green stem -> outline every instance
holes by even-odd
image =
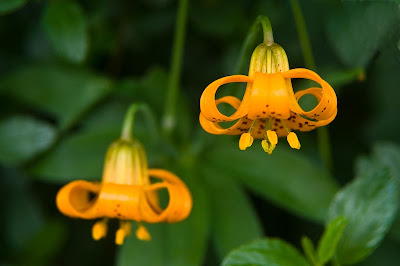
[[[311,45],[304,18],[300,5],[298,0],[290,0],[292,9],[300,42],[305,63],[307,68],[312,70],[316,70],[315,60],[314,59]],[[330,170],[332,169],[332,162],[331,147],[329,133],[328,129],[326,127],[318,128],[317,133],[318,147],[320,155],[326,168]]]
[[[290,0],[291,2],[292,11],[293,13],[299,38],[306,67],[310,69],[315,70],[316,68],[314,58],[312,53],[312,49],[304,18],[301,8],[299,4],[298,0]]]
[[[263,32],[263,42],[269,46],[274,43],[272,27],[268,17],[264,16],[258,16],[257,18],[251,27],[246,37],[241,49],[238,63],[234,71],[235,74],[243,74],[243,73],[248,62],[248,59],[251,55],[251,53],[259,40],[259,24],[261,24]]]
[[[274,43],[272,27],[269,19],[265,16],[259,16],[257,19],[257,21],[261,24],[263,31],[263,42],[269,46],[270,46]]]
[[[188,0],[179,0],[178,12],[173,45],[172,52],[172,56],[170,68],[170,73],[168,83],[164,116],[163,119],[163,130],[168,134],[170,134],[174,128],[176,123],[176,108],[177,100],[179,89],[179,82],[181,74],[182,64],[182,60],[184,48],[185,36],[187,20]]]
[[[150,126],[150,131],[153,139],[156,140],[158,139],[158,135],[157,124],[154,118],[154,116],[152,112],[149,107],[145,104],[141,103],[134,103],[129,106],[129,107],[126,113],[123,124],[121,136],[121,139],[128,140],[132,140],[133,133],[132,135],[135,120],[135,116],[138,111],[142,111],[146,117],[148,119],[146,119]]]

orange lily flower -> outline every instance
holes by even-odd
[[[212,134],[240,135],[239,148],[243,150],[252,145],[254,139],[263,139],[262,146],[270,155],[278,141],[278,137],[286,136],[291,148],[300,149],[300,143],[296,134],[291,130],[308,131],[329,124],[335,117],[337,113],[337,97],[332,87],[317,74],[310,70],[301,68],[289,70],[289,65],[285,51],[276,43],[269,45],[262,43],[253,52],[248,75],[234,75],[221,78],[208,85],[201,96],[200,105],[201,112],[199,117],[200,123],[204,130]],[[242,100],[231,95],[216,99],[216,92],[222,85],[236,82],[244,82],[248,84]],[[314,87],[294,93],[291,82],[292,78],[300,78],[307,79],[317,82],[321,87]],[[310,111],[304,111],[299,104],[300,98],[306,95],[313,95],[319,103]],[[224,115],[217,109],[222,102],[231,106],[236,110],[232,115]],[[220,122],[229,122],[237,120],[231,127],[222,127]]]
[[[58,208],[63,214],[74,218],[89,219],[104,218],[93,225],[92,236],[96,241],[106,236],[108,218],[120,219],[120,227],[116,233],[115,242],[119,245],[123,244],[125,237],[131,234],[131,220],[136,220],[139,225],[135,235],[142,240],[151,240],[150,235],[141,222],[155,223],[164,222],[174,223],[185,219],[190,213],[192,206],[191,194],[185,184],[175,175],[168,171],[160,169],[148,169],[146,154],[141,144],[137,140],[131,138],[129,132],[110,145],[106,154],[102,182],[90,182],[82,180],[74,181],[61,188],[57,195],[56,202]],[[160,208],[157,192],[162,189],[167,189],[169,196],[169,203],[165,209]],[[161,181],[152,183],[149,177],[155,178]]]

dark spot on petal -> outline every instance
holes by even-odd
[[[261,113],[266,114],[266,112],[264,111]]]
[[[275,114],[275,112],[271,112],[271,114]]]

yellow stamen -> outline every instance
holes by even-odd
[[[138,239],[145,241],[149,241],[151,240],[151,236],[147,230],[142,224],[138,224],[139,226],[137,230],[136,231],[136,235]]]
[[[120,228],[117,230],[115,239],[115,243],[118,245],[122,245],[124,242],[124,240],[126,237],[131,235],[131,222],[125,221],[120,221]]]
[[[267,135],[268,139],[272,145],[276,145],[278,141],[277,133],[276,132],[271,130],[267,130]]]
[[[245,150],[252,145],[254,139],[251,135],[251,133],[250,133],[246,132],[248,133],[243,133],[240,138],[239,142],[239,146],[240,150]]]
[[[245,150],[253,144],[254,139],[252,135],[251,134],[254,128],[257,121],[257,119],[255,119],[252,123],[247,133],[243,133],[240,138],[239,142],[239,146],[240,150]]]
[[[262,144],[262,148],[265,149],[263,150],[269,154],[271,154],[273,150],[274,150],[276,146],[272,144],[271,144],[266,140],[264,139],[261,144]]]
[[[291,147],[292,148],[296,149],[300,149],[300,145],[301,146],[297,136],[294,132],[290,132],[287,137],[287,140],[289,144]]]
[[[107,235],[107,219],[103,219],[103,220],[97,222],[93,225],[92,230],[92,236],[94,240],[99,240]]]

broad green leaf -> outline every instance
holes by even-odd
[[[128,105],[112,102],[102,105],[91,112],[86,118],[80,130],[73,134],[68,135],[59,141],[55,147],[38,161],[33,164],[29,170],[33,175],[37,179],[58,183],[63,183],[78,179],[95,180],[99,180],[102,174],[104,159],[107,148],[114,141],[120,137],[123,119]],[[138,116],[135,123],[133,134],[145,147],[150,167],[155,163],[159,163],[163,158],[157,140],[151,132],[147,121],[142,121],[141,116]]]
[[[48,265],[54,255],[59,252],[61,248],[67,237],[65,227],[61,222],[53,220],[49,220],[43,227],[41,231],[30,239],[24,249],[24,254],[21,258],[22,262],[21,265],[31,265],[33,266]]]
[[[301,254],[293,247],[289,244],[279,239],[272,239],[268,238],[254,241],[238,248],[229,253],[222,263],[222,266],[270,266],[274,265],[297,266],[305,266],[309,264]]]
[[[165,94],[165,87],[168,80],[168,73],[163,69],[159,67],[153,67],[146,71],[143,77],[139,78],[126,78],[121,81],[116,85],[115,94],[125,99],[130,99],[133,101],[139,101],[148,103],[155,112],[159,114],[162,114],[164,106]]]
[[[400,30],[397,35],[393,36],[387,43],[384,49],[380,51],[370,71],[369,72],[373,75],[367,76],[369,88],[366,92],[369,97],[369,101],[373,106],[374,114],[365,122],[364,137],[370,141],[391,140],[396,142],[400,133],[400,117],[396,115],[398,109],[397,104],[400,96],[400,92],[398,89],[398,73],[400,73],[400,52],[396,43],[400,35]],[[379,88],[386,88],[383,90],[377,89]]]
[[[348,69],[338,69],[332,70],[328,72],[327,71],[325,75],[320,75],[334,88],[336,93],[340,93],[340,88],[355,81],[361,81],[365,78],[365,74],[363,69],[359,68],[350,68]]]
[[[39,204],[37,197],[32,190],[32,185],[29,181],[26,176],[15,170],[0,168],[0,208],[2,211],[2,218],[0,222],[3,231],[1,236],[7,244],[6,247],[15,251],[22,251],[26,244],[42,230],[44,223],[44,217]]]
[[[314,246],[312,242],[307,236],[303,236],[301,240],[301,244],[304,252],[307,258],[311,263],[312,265],[316,265],[318,264],[318,260]]]
[[[347,219],[343,217],[338,217],[331,221],[327,226],[318,244],[317,252],[318,256],[318,261],[323,265],[327,263],[333,256],[335,252],[338,243],[342,235],[344,229],[347,223]]]
[[[149,231],[152,236],[151,242],[145,242],[137,240],[134,236],[130,237],[118,252],[116,266],[144,265],[172,266],[202,265],[205,253],[208,236],[208,202],[204,186],[196,180],[195,175],[184,179],[192,193],[194,205],[191,214],[185,221],[174,224],[161,224],[149,225]]]
[[[82,9],[79,4],[71,0],[64,1],[50,1],[43,17],[43,22],[49,38],[56,52],[67,59],[73,62],[80,62],[84,60],[88,49],[88,38],[86,17]]]
[[[225,175],[224,172],[206,166],[203,171],[209,192],[208,196],[213,203],[210,207],[212,211],[212,235],[214,244],[221,259],[232,249],[253,239],[260,238],[263,234],[261,224],[251,203],[242,189],[235,181]]]
[[[238,143],[229,141],[221,141],[208,150],[205,157],[208,164],[212,165],[217,169],[221,169],[227,175],[238,179],[254,192],[288,210],[307,218],[320,221],[324,219],[329,204],[337,190],[337,186],[331,176],[305,157],[300,151],[289,150],[281,146],[286,144],[281,142],[271,155],[266,154],[256,143],[250,148],[245,151],[239,150]]]
[[[388,142],[379,142],[373,146],[373,157],[375,160],[388,167],[393,176],[400,182],[400,148],[397,144]]]
[[[111,90],[111,84],[108,79],[79,68],[67,68],[48,65],[50,66],[31,66],[25,67],[13,73],[5,79],[0,82],[0,91],[6,92],[15,98],[32,106],[56,116],[58,119],[60,129],[65,129],[75,124],[82,115],[97,102],[106,96]]]
[[[352,1],[348,1],[342,3],[339,9],[333,12],[328,22],[328,37],[332,46],[343,63],[349,66],[364,67],[368,64],[377,50],[382,46],[387,35],[396,28],[392,26],[398,23],[399,13],[398,4],[387,2],[367,2],[359,3]]]
[[[398,189],[396,181],[386,168],[377,163],[369,167],[369,171],[363,171],[363,174],[357,178],[351,183],[338,192],[331,204],[329,211],[329,216],[328,221],[331,221],[340,215],[348,218],[348,223],[338,244],[336,253],[338,262],[342,264],[353,264],[362,260],[372,252],[379,244],[389,229],[396,214],[399,196]]]
[[[400,182],[400,148],[397,144],[388,142],[379,142],[374,145],[373,150],[373,159],[378,162],[388,167],[391,173],[394,177],[396,179]],[[398,210],[396,217],[390,230],[390,235],[396,239],[400,241],[400,213]]]
[[[50,152],[31,167],[30,172],[37,179],[57,183],[64,183],[70,181],[79,179],[92,180],[99,180],[102,174],[104,159],[107,148],[111,143],[119,137],[119,132],[115,132],[114,128],[109,130],[97,131],[91,131],[80,134],[70,136],[63,140]]]
[[[21,163],[26,161],[50,147],[54,142],[56,135],[56,130],[49,124],[45,122],[29,116],[14,116],[0,121],[0,162],[9,165]]]
[[[165,265],[165,255],[167,251],[166,236],[166,227],[169,224],[152,224],[146,226],[152,237],[152,240],[148,242],[138,240],[133,233],[129,238],[125,239],[124,245],[118,250],[116,262],[116,266],[148,265],[157,265],[161,266]],[[132,231],[137,229],[133,226]]]
[[[1,0],[0,3],[0,14],[7,13],[7,12],[11,12],[21,7],[26,4],[27,0]]]

